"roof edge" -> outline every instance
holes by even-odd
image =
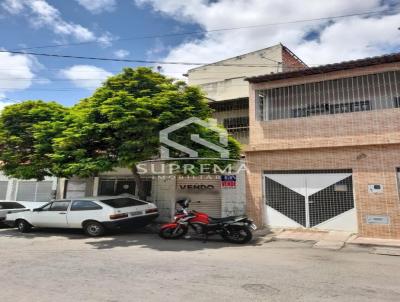
[[[393,54],[380,55],[382,56],[369,57],[361,59],[346,61],[335,63],[306,68],[299,69],[294,71],[290,71],[270,74],[244,78],[250,83],[255,83],[266,82],[284,79],[289,78],[293,78],[317,74],[321,74],[336,71],[351,69],[370,66],[391,63],[400,62],[400,53],[391,53]]]

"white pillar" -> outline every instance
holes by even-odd
[[[7,189],[6,196],[6,200],[13,200],[16,198],[13,199],[13,193],[12,195],[15,186],[16,184],[16,180],[14,179],[9,179]]]
[[[98,196],[99,182],[99,177],[94,177],[93,184],[93,196]]]

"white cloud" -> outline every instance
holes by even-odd
[[[4,0],[1,5],[8,13],[15,15],[24,15],[34,27],[41,28],[45,27],[53,31],[54,33],[63,37],[71,37],[80,42],[96,41],[108,43],[109,44],[111,40],[108,33],[98,36],[93,32],[87,28],[77,23],[67,21],[62,18],[60,11],[45,0]],[[105,41],[106,37],[108,41]]]
[[[126,50],[122,49],[118,49],[120,50],[116,50],[114,53],[114,56],[121,59],[126,58],[128,55],[129,57],[130,52]]]
[[[170,50],[167,56],[161,59],[172,61],[203,62],[211,62],[274,45],[281,42],[289,48],[308,64],[323,64],[376,55],[392,51],[400,46],[399,32],[400,16],[398,3],[390,0],[383,1],[379,0],[333,0],[329,1],[311,0],[251,0],[247,1],[235,0],[206,1],[200,0],[189,0],[185,1],[175,0],[135,0],[136,4],[149,6],[156,11],[180,21],[198,24],[203,30],[248,26],[298,20],[310,19],[386,9],[391,5],[392,15],[357,16],[349,18],[316,21],[237,30],[206,33],[203,37],[195,36]],[[168,74],[176,76],[186,71],[189,67],[179,66],[169,66],[165,65],[164,68]]]
[[[4,100],[3,101],[2,96],[0,93],[0,113],[4,108],[5,107],[9,105],[15,104],[15,102]]]
[[[104,12],[109,12],[114,10],[116,6],[116,0],[76,0],[79,4],[89,11],[94,14],[98,14]]]
[[[9,92],[27,89],[31,86],[33,81],[35,77],[33,70],[41,66],[33,57],[26,55],[14,55],[7,53],[0,53],[0,99],[5,97],[5,93]]]
[[[101,68],[91,65],[74,65],[74,66],[61,70],[60,75],[65,78],[70,80],[74,85],[80,88],[88,89],[89,90],[93,90],[100,86],[103,81],[109,77],[113,74]]]
[[[4,9],[8,11],[9,13],[16,14],[20,13],[23,9],[24,8],[24,4],[19,0],[5,0],[1,5]]]
[[[105,33],[98,37],[97,40],[103,47],[108,47],[112,45],[112,41],[115,39],[119,39],[118,38],[117,36],[113,36],[111,33],[107,32],[105,32]]]

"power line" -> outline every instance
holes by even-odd
[[[182,62],[166,61],[150,60],[128,59],[109,58],[103,57],[94,57],[71,55],[65,55],[57,54],[41,53],[18,51],[4,50],[0,50],[0,53],[5,53],[18,54],[38,56],[51,57],[57,58],[78,59],[88,60],[107,61],[117,62],[140,63],[150,64],[171,65],[187,65],[191,66],[196,65],[200,66],[204,65],[225,66],[248,67],[269,67],[272,65],[258,64],[231,64],[211,63],[189,62]]]
[[[296,20],[255,25],[235,27],[226,28],[222,28],[207,30],[203,30],[188,32],[179,33],[159,34],[152,35],[136,36],[124,38],[118,38],[111,41],[116,42],[147,39],[174,37],[203,34],[220,32],[238,30],[258,28],[300,23],[317,21],[330,20],[353,17],[358,16],[365,16],[386,13],[386,12],[393,13],[393,10],[387,9],[389,10],[384,10],[363,12],[341,15],[324,17],[307,19]],[[52,44],[35,46],[17,49],[13,49],[14,51],[18,51],[36,49],[52,48],[70,46],[75,46],[95,44],[102,43],[98,41],[89,41],[87,42],[66,43],[62,44]]]

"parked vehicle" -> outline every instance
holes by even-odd
[[[189,198],[177,201],[181,208],[177,212],[173,222],[163,225],[160,230],[159,235],[165,239],[176,239],[186,235],[190,227],[198,234],[204,235],[205,240],[211,235],[217,234],[229,242],[243,244],[249,242],[252,238],[252,231],[257,229],[253,221],[244,216],[232,216],[221,218],[215,218],[211,217],[205,213],[189,210],[188,209],[190,202]]]
[[[26,232],[30,231],[32,227],[47,228],[70,228],[83,229],[88,236],[96,237],[104,234],[107,229],[118,229],[124,227],[134,227],[145,226],[158,216],[158,209],[154,204],[129,196],[125,196],[88,197],[69,200],[55,200],[39,208],[23,212],[7,214],[6,223],[14,227],[18,228],[20,232]]]
[[[43,205],[47,203],[44,203],[37,202],[9,201],[0,201],[0,225],[4,224],[5,219],[7,214],[15,213],[32,209]]]

